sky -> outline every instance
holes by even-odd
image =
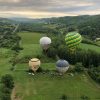
[[[0,0],[0,17],[20,17],[24,18],[22,17],[29,18],[47,18],[52,17],[69,16],[86,15],[95,15],[100,14],[100,0]]]

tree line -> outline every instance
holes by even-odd
[[[16,27],[16,24],[11,24],[11,23],[4,23],[4,22],[0,22],[0,46],[1,48],[10,48],[10,49],[15,50],[17,49],[17,50],[20,49],[19,41],[20,42],[21,38],[17,35],[18,30],[15,30]],[[14,31],[15,30],[15,31]]]
[[[73,51],[70,51],[66,45],[64,40],[64,36],[58,36],[53,38],[53,42],[50,47],[46,54],[47,56],[52,58],[55,59],[57,57],[61,58],[59,59],[64,59],[68,61],[69,63],[74,65],[78,63],[79,61],[81,64],[80,66],[82,67],[76,67],[76,71],[80,71],[79,72],[83,70],[83,66],[88,69],[88,72],[91,77],[92,78],[98,82],[99,84],[100,82],[100,53],[94,52],[96,51],[88,50],[84,50],[80,48],[76,48],[76,50],[72,52]]]
[[[84,50],[80,48],[76,48],[73,52],[68,49],[67,45],[66,45],[64,40],[64,36],[59,36],[54,38],[52,43],[51,46],[47,52],[47,55],[50,57],[55,58],[56,56],[57,55],[58,55],[60,59],[64,59],[68,60],[71,64],[75,64],[77,62],[82,62],[83,65],[87,68],[89,68],[89,66],[94,65],[96,67],[100,65],[100,53],[94,52],[96,51],[88,50]]]

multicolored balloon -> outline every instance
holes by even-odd
[[[41,63],[39,59],[35,58],[34,58],[29,61],[29,65],[30,69],[32,69],[35,73],[37,71],[40,66]]]
[[[79,33],[75,32],[69,32],[65,37],[65,41],[67,46],[68,46],[69,49],[74,49],[81,43],[82,39],[81,35]]]
[[[57,71],[61,73],[62,74],[66,72],[69,68],[69,63],[65,60],[60,59],[60,61],[59,59],[56,63],[56,67]]]

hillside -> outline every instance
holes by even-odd
[[[41,22],[40,23],[36,23],[34,20],[31,22],[29,21],[27,24],[23,22],[21,22],[20,26],[20,30],[22,31],[39,32],[44,33],[57,34],[61,33],[65,34],[70,30],[75,30],[79,31],[80,34],[87,36],[91,39],[94,40],[98,37],[100,37],[100,15],[88,16],[90,15],[85,15],[83,16],[79,16],[71,17],[73,16],[65,17],[51,18],[41,19],[37,19],[36,18],[37,22]],[[31,20],[33,19],[29,19]]]
[[[14,87],[12,91],[11,96],[12,100],[62,100],[62,97],[65,96],[70,100],[83,100],[83,98],[87,98],[91,100],[99,100],[100,98],[100,84],[99,86],[100,80],[100,75],[99,71],[100,69],[99,65],[100,65],[99,61],[100,55],[100,47],[95,44],[93,40],[95,38],[100,36],[99,32],[100,26],[99,28],[100,23],[98,23],[100,15],[96,16],[86,16],[68,17],[45,19],[40,19],[45,21],[42,22],[44,23],[39,23],[21,22],[20,24],[16,24],[15,18],[14,21],[13,21],[3,18],[0,19],[0,29],[1,27],[0,34],[0,80],[2,76],[2,75],[9,74],[13,76],[14,80]],[[86,40],[80,44],[79,48],[76,48],[76,51],[71,53],[68,49],[65,43],[65,35],[70,31],[68,30],[73,30],[74,26]],[[41,72],[37,71],[34,76],[29,74],[29,67],[28,63],[31,58],[39,58],[41,61]],[[58,59],[64,59],[68,61],[70,65],[69,69],[65,74],[61,76],[56,70],[56,63]],[[52,39],[52,43],[48,51],[44,53],[39,43],[40,38],[44,36],[48,36]],[[77,63],[79,63],[82,65],[78,70],[78,72],[75,68]],[[0,91],[0,97],[6,97],[5,95],[1,95],[2,91]],[[6,91],[6,94],[10,91],[6,90],[4,92]],[[0,90],[2,86],[0,82]],[[99,41],[95,43],[99,44]],[[22,19],[25,20],[27,19]]]
[[[17,23],[45,23],[45,20],[41,19],[38,19],[26,18],[23,17],[23,18],[18,17],[20,18],[14,17],[10,17],[12,18],[8,18],[9,20],[14,21]]]
[[[74,74],[74,76],[73,77],[67,74],[63,77],[56,76],[52,76],[49,72],[45,74],[39,73],[38,73],[34,76],[29,75],[23,70],[27,70],[28,68],[28,63],[20,63],[16,65],[16,69],[13,73],[15,78],[16,84],[14,91],[13,91],[15,96],[16,95],[18,96],[15,98],[18,98],[22,100],[33,100],[33,98],[37,100],[41,100],[39,99],[46,100],[56,100],[60,99],[60,97],[64,94],[65,94],[70,98],[68,99],[73,100],[73,98],[80,100],[81,95],[85,95],[92,99],[100,98],[99,94],[99,90],[98,85],[93,82],[88,75],[84,73],[82,74]],[[22,40],[21,44],[24,49],[20,52],[19,56],[29,56],[36,57],[34,56],[39,55],[42,53],[41,50],[39,43],[39,39],[43,36],[44,36],[43,34],[35,33],[31,33],[25,32],[27,33],[18,33],[20,37],[21,35]],[[45,60],[45,56],[43,59],[42,57],[42,63],[41,67],[44,69],[51,70],[51,71],[53,74],[52,70],[56,69],[55,68],[55,61],[49,60],[47,63],[47,60]]]
[[[92,39],[93,40],[97,38],[98,37],[100,37],[100,15],[84,15],[82,16],[69,16],[54,18],[48,18],[38,19],[22,18],[8,18],[10,19],[4,18],[0,18],[0,22],[4,22],[7,23],[5,22],[16,23],[20,23],[20,30],[24,31],[28,31],[32,32],[32,31],[48,33],[48,32],[51,33],[58,34],[60,32],[64,33],[64,34],[68,32],[69,29],[73,30],[71,29],[77,30],[83,35],[89,36],[91,40]]]
[[[55,64],[56,60],[52,60],[44,56],[41,60],[42,60],[42,64],[41,67],[46,70],[50,70],[51,71],[44,74],[42,73],[38,73],[34,76],[28,75],[27,71],[29,67],[28,66],[28,62],[24,63],[23,62],[17,63],[15,70],[16,71],[11,71],[10,69],[12,65],[8,62],[12,57],[13,53],[11,50],[7,49],[0,48],[0,68],[1,68],[0,72],[0,76],[6,73],[12,74],[14,78],[15,82],[15,86],[12,93],[12,100],[20,100],[33,100],[33,98],[36,100],[58,100],[63,96],[61,95],[68,95],[66,96],[70,99],[68,100],[72,100],[76,98],[77,100],[81,100],[80,96],[87,96],[93,100],[98,99],[100,98],[99,91],[100,93],[99,85],[98,85],[85,73],[78,74],[74,74],[74,76],[72,76],[69,74],[68,73],[63,76],[64,77],[58,76],[54,76],[50,73],[52,72],[52,74],[54,69],[55,71]],[[18,56],[23,59],[23,57],[28,56],[32,57],[36,57],[37,55],[41,55],[42,53],[39,43],[39,40],[44,34],[28,32],[21,32],[17,34],[22,38],[21,45],[24,49],[20,52]],[[5,67],[2,67],[3,66]]]
[[[94,39],[96,37],[100,37],[100,23],[97,22],[100,22],[100,15],[88,16],[90,15],[82,15],[84,16],[80,16],[70,17],[72,16],[67,17],[53,18],[49,19],[48,22],[50,24],[63,24],[67,26],[65,27],[69,27],[70,29],[70,27],[78,29],[81,34],[83,35],[87,35],[93,38]]]

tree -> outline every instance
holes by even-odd
[[[47,51],[47,56],[50,57],[55,58],[56,56],[56,49],[52,47]]]
[[[18,52],[24,48],[21,48],[18,41],[17,43],[13,45],[11,49],[17,52]]]
[[[79,72],[83,72],[84,70],[84,65],[83,67],[82,63],[76,63],[75,66],[75,71]]]
[[[2,84],[2,86],[0,83],[0,100],[11,100],[10,95],[11,91],[12,90],[6,87]]]
[[[11,98],[9,93],[1,93],[0,96],[0,100],[11,100]]]
[[[2,76],[1,81],[1,83],[5,85],[5,87],[10,88],[8,89],[12,89],[14,86],[14,82],[13,77],[9,74],[5,74],[7,75]]]
[[[98,67],[91,67],[88,71],[88,72],[92,79],[93,79],[97,82],[100,83],[100,66]]]
[[[11,89],[10,89],[6,87],[5,86],[4,84],[0,84],[0,95],[1,93],[10,94],[11,93]]]
[[[68,97],[64,94],[63,96],[62,94],[61,100],[68,100]]]
[[[77,30],[76,29],[75,27],[68,27],[68,32],[72,32]]]
[[[82,95],[81,98],[83,100],[90,100],[88,96]]]

